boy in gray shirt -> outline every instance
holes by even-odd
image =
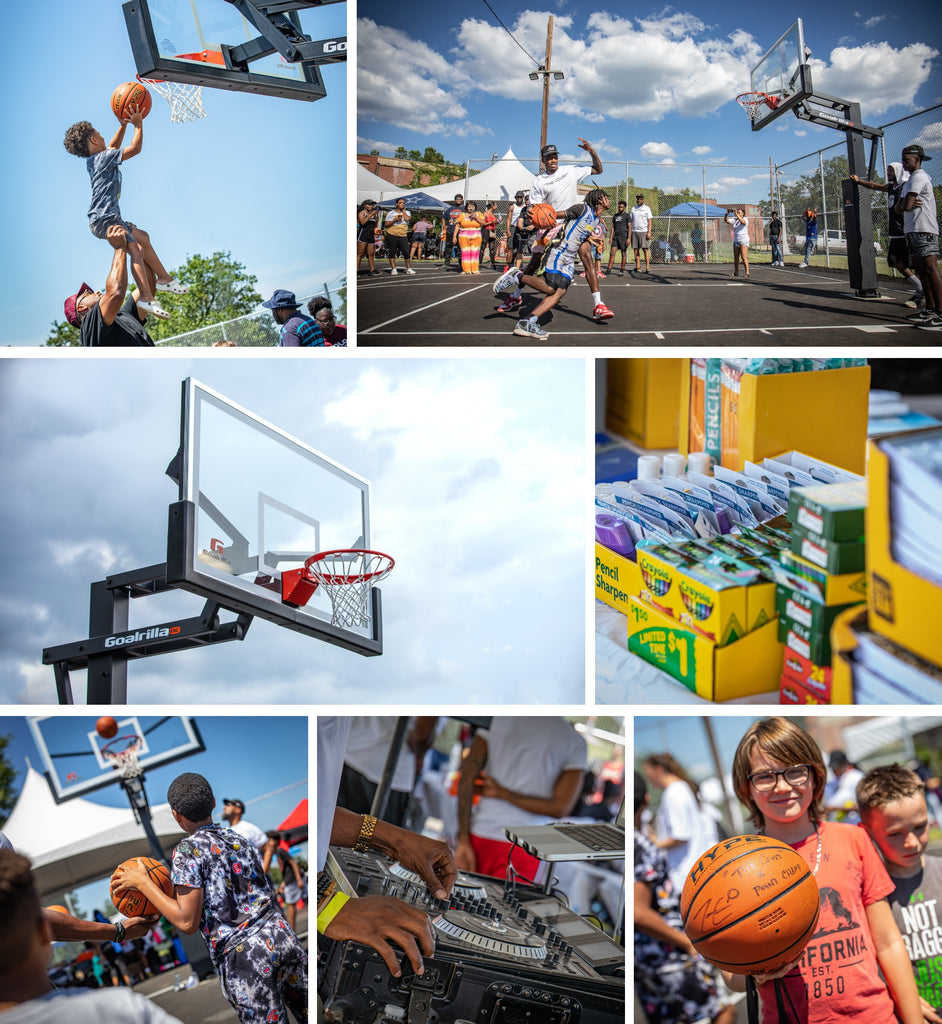
[[[97,238],[106,239],[108,227],[117,224],[126,229],[132,273],[140,294],[137,304],[138,308],[161,319],[167,319],[169,315],[155,298],[155,291],[165,291],[176,294],[185,294],[189,289],[169,274],[157,256],[146,231],[122,219],[119,203],[121,188],[120,164],[141,152],[143,139],[142,123],[143,115],[139,106],[130,106],[128,115],[108,146],[100,133],[87,121],[77,122],[66,131],[64,145],[68,152],[85,159],[92,186],[92,200],[88,213],[90,229]],[[130,146],[120,148],[128,122],[135,126],[135,133]]]

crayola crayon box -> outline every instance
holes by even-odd
[[[782,666],[782,647],[777,638],[777,624],[773,620],[723,647],[705,638],[699,633],[639,599],[630,598],[628,615],[628,649],[646,661],[665,671],[692,692],[710,701],[724,701],[778,691]]]
[[[674,550],[662,545],[640,546],[637,551],[638,567],[641,579],[640,597],[648,604],[704,638],[720,646],[735,642],[748,633],[763,626],[775,617],[775,583],[758,577],[757,571],[730,558],[719,560],[713,565],[702,563],[691,565],[678,564]]]

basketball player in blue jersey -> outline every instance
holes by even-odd
[[[544,258],[542,276],[524,274],[519,285],[527,285],[545,294],[546,298],[535,308],[529,318],[520,320],[513,331],[514,335],[544,341],[549,335],[539,327],[539,318],[553,308],[561,301],[572,281],[575,262],[580,247],[592,234],[610,203],[607,193],[601,189],[596,189],[586,194],[584,203],[575,204],[566,210],[566,219],[556,240],[547,248]]]

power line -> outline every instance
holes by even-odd
[[[484,4],[493,15],[499,24],[515,43],[528,57],[537,67],[541,67],[541,62],[526,50],[509,29],[503,22],[499,16],[487,0],[483,0]]]

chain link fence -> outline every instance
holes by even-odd
[[[275,347],[279,345],[280,327],[267,309],[261,309],[237,318],[157,341],[156,347]],[[317,294],[329,296],[338,323],[346,323],[346,284],[342,282],[334,288],[325,284],[323,291]],[[312,294],[298,298],[303,313],[308,314],[307,304],[316,296]]]
[[[775,166],[775,205],[782,220],[787,253],[804,254],[805,225],[801,215],[809,207],[816,209],[819,229],[819,242],[811,264],[842,268],[847,267],[844,214],[841,180],[848,176],[846,141],[842,137],[838,143]],[[885,134],[877,143],[877,158],[873,181],[886,183],[888,163],[900,161],[902,148],[916,142],[928,153],[938,154],[942,149],[942,105],[938,105],[881,126]],[[860,201],[871,205],[878,274],[893,274],[886,262],[889,240],[887,193],[860,188]],[[869,157],[870,145],[865,143],[865,151]],[[932,165],[925,168],[932,174]],[[937,182],[936,193],[941,193]]]
[[[649,252],[650,263],[682,262],[729,262],[732,258],[731,236],[722,216],[726,207],[744,206],[751,217],[761,196],[768,196],[771,177],[771,165],[681,164],[671,161],[606,164],[602,175],[586,177],[580,185],[581,194],[599,186],[610,196],[610,211],[603,219],[606,230],[602,269],[608,266],[612,233],[612,217],[620,200],[630,209],[640,193],[654,215]],[[466,200],[474,200],[481,212],[489,201],[495,201],[498,220],[496,258],[502,270],[508,258],[505,248],[508,231],[508,216],[513,202],[501,198],[509,189],[504,183],[476,187],[475,178],[492,166],[494,161],[468,160],[463,190],[459,188]],[[719,202],[709,194],[735,189],[735,196],[702,216],[670,212],[691,198],[707,195],[707,207]],[[440,218],[426,217],[434,224],[435,237],[423,254],[430,258],[442,256],[444,243]],[[539,160],[521,159],[517,162],[535,177],[539,170]],[[487,265],[491,255],[485,249],[481,254],[481,265]],[[616,252],[615,267],[621,267],[621,256]],[[633,254],[629,249],[628,262],[633,267]],[[764,229],[759,226],[760,235],[764,240]]]
[[[801,215],[810,205],[818,211],[819,242],[812,264],[846,269],[847,263],[841,180],[847,177],[846,142],[842,134],[837,143],[783,164],[730,164],[723,162],[688,164],[669,160],[606,164],[603,175],[587,177],[580,186],[581,193],[600,186],[609,194],[611,208],[604,220],[606,230],[603,269],[609,266],[612,216],[621,200],[630,208],[640,192],[654,215],[649,253],[652,264],[675,261],[723,263],[732,262],[732,236],[722,217],[727,208],[744,207],[750,222],[750,257],[771,253],[767,235],[768,216],[774,204],[783,222],[783,251],[795,263],[804,256],[805,225]],[[489,160],[467,160],[465,179],[454,183],[466,200],[474,200],[482,212],[488,201],[495,201],[498,224],[495,258],[500,269],[506,265],[507,218],[512,204],[504,196],[527,180],[517,167],[513,183],[483,174],[497,162],[496,154]],[[917,142],[928,152],[942,150],[942,104],[882,126],[885,135],[878,145],[876,180],[885,182],[887,162],[898,161],[903,146]],[[862,189],[862,201],[871,201],[878,273],[891,274],[885,260],[889,241],[886,194]],[[444,246],[440,218],[427,217],[435,231],[422,256],[440,259]],[[705,196],[705,212],[697,216],[670,211],[688,200],[702,202]],[[517,161],[533,177],[539,172],[539,160],[526,157]],[[492,259],[486,248],[481,254],[482,267]],[[621,254],[616,252],[614,267],[621,267]],[[629,250],[626,265],[633,266],[633,253]],[[480,175],[483,188],[475,185]]]

